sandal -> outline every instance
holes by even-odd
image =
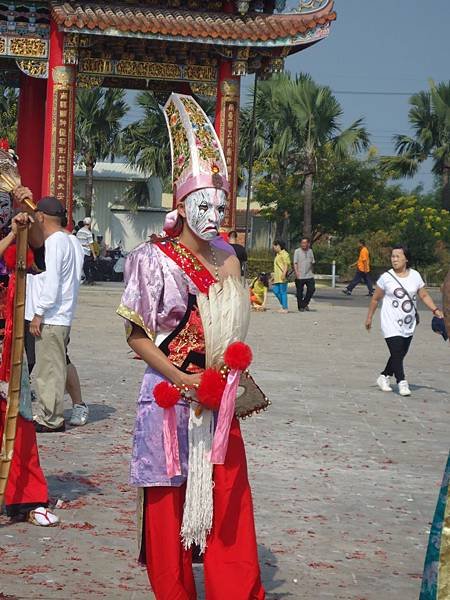
[[[58,525],[60,521],[59,517],[46,508],[42,506],[30,511],[28,515],[28,520],[31,524],[39,526],[48,527],[52,527]]]

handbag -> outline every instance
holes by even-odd
[[[256,383],[252,376],[247,372],[243,372],[240,379],[237,394],[235,409],[235,416],[240,419],[244,419],[254,414],[267,409],[271,402],[265,395],[261,389]]]
[[[404,291],[409,299],[415,311],[415,315],[416,325],[420,325],[420,316],[417,310],[416,304],[406,289],[401,283],[393,274],[391,271],[387,271],[387,272],[400,286]]]

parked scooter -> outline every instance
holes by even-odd
[[[123,276],[126,253],[123,250],[120,244],[115,248],[106,251],[106,256],[100,257],[96,260],[96,272],[95,281],[123,281]]]

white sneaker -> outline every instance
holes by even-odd
[[[58,516],[46,508],[41,506],[29,512],[28,521],[33,524],[39,526],[47,527],[51,527],[59,524],[60,520]]]
[[[69,422],[71,426],[81,426],[87,424],[89,414],[89,410],[87,406],[83,404],[75,404],[72,410],[72,414]]]
[[[379,374],[381,375],[377,378],[376,382],[380,389],[384,392],[389,392],[393,391],[391,386],[390,385],[390,379],[389,377],[382,374]]]
[[[407,380],[403,380],[398,383],[398,390],[400,395],[403,396],[409,396],[412,394],[411,393]]]

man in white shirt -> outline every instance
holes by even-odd
[[[86,279],[85,283],[91,286],[94,282],[95,274],[95,267],[94,263],[97,258],[94,245],[94,240],[91,228],[91,217],[86,217],[83,221],[84,225],[79,230],[76,235],[83,249],[84,257],[84,263],[83,268]]]
[[[45,197],[37,204],[36,221],[41,225],[45,241],[46,271],[37,275],[27,275],[26,319],[30,321],[30,332],[35,338],[36,361],[34,371],[37,405],[35,420],[36,432],[56,432],[65,430],[64,415],[64,396],[67,372],[66,359],[66,350],[82,275],[84,254],[79,241],[62,227],[66,219],[64,206],[54,197]]]

